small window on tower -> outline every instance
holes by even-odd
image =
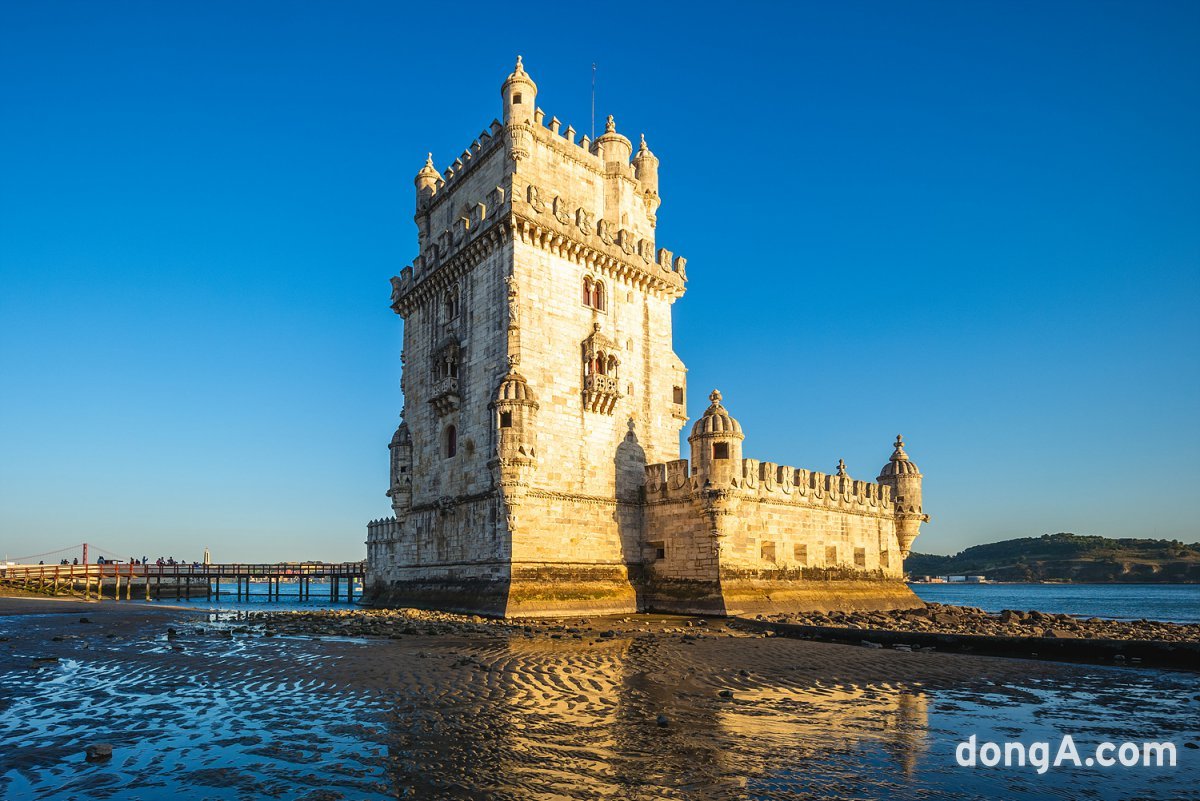
[[[725,460],[730,458],[729,453],[729,447],[728,443],[713,443],[713,460]]]
[[[457,434],[456,427],[452,425],[446,428],[444,437],[445,439],[445,457],[450,458],[455,456],[457,451]]]
[[[856,567],[862,568],[866,568],[866,553],[865,548],[854,548],[854,563]]]
[[[505,428],[512,428],[513,420],[512,412],[502,412],[500,415],[500,427]]]
[[[771,541],[765,541],[761,543],[760,553],[762,561],[775,563],[776,559],[776,550],[775,543]]]
[[[684,404],[684,392],[683,388],[679,386],[675,386],[673,389],[673,402],[676,404]]]
[[[515,93],[513,96],[513,104],[520,104],[522,101],[522,95],[519,93]]]

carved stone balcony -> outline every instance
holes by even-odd
[[[459,381],[457,377],[450,376],[436,379],[433,385],[430,401],[438,415],[442,416],[458,408],[460,402],[459,387]]]
[[[585,375],[583,397],[584,408],[588,411],[609,415],[613,414],[616,403],[621,397],[618,387],[618,382],[615,377],[603,374]]]

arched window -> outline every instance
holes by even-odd
[[[448,322],[454,319],[458,316],[458,300],[456,292],[448,291],[444,294],[443,305],[444,320]]]
[[[591,277],[585,277],[583,281],[582,292],[582,298],[583,304],[599,311],[604,311],[606,306],[606,293],[603,283],[599,281],[593,281]]]
[[[605,374],[607,362],[605,354],[601,351],[597,355],[595,362],[595,372],[601,374]]]
[[[444,448],[445,458],[450,458],[456,456],[457,446],[457,433],[455,425],[450,425],[445,429],[444,438]]]
[[[617,359],[613,356],[609,356],[607,364],[606,373],[610,375],[616,376],[617,370]]]

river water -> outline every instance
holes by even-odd
[[[1200,585],[1144,584],[1019,584],[910,584],[911,588],[923,601],[975,607],[991,612],[1009,609],[1025,611],[1036,610],[1044,612],[1129,620],[1145,619],[1182,623],[1200,623]]]

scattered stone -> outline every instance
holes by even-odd
[[[722,698],[733,698],[733,691],[728,689],[723,689],[718,692],[718,696]]]
[[[656,719],[656,722],[659,727],[665,727],[669,726],[670,722],[668,717],[664,714],[659,714]]]
[[[108,743],[95,743],[87,746],[85,751],[87,761],[98,761],[111,759],[114,746]]]
[[[82,624],[90,624],[91,622],[89,618],[85,617],[81,617],[80,619],[79,617],[79,623]]]
[[[1052,628],[1046,630],[1043,636],[1047,638],[1064,639],[1076,639],[1080,636],[1071,631],[1059,628]]]
[[[860,644],[864,647],[874,649],[879,649],[883,648],[882,644],[880,643],[867,640],[862,640]]]

